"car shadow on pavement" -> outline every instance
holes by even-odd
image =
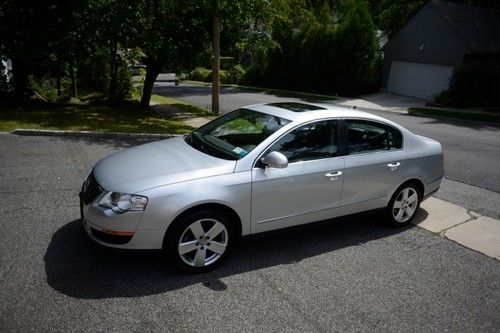
[[[220,280],[225,277],[274,266],[293,264],[307,258],[334,251],[347,247],[361,245],[369,241],[386,237],[402,232],[412,227],[392,228],[385,226],[378,216],[373,214],[363,214],[358,216],[325,221],[305,226],[243,238],[227,261],[213,271],[204,274],[190,275],[182,273],[166,262],[161,252],[121,252],[103,248],[95,244],[87,237],[79,220],[71,221],[59,229],[53,236],[44,258],[48,284],[57,291],[72,297],[87,299],[97,299],[119,297],[136,297],[164,293],[196,284],[202,284],[213,291],[224,291],[228,287]]]

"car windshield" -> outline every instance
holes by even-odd
[[[201,151],[212,156],[225,159],[236,160],[242,158],[273,133],[291,121],[289,120],[268,114],[246,109],[239,109],[218,118],[213,121],[186,135],[185,139],[188,144]]]

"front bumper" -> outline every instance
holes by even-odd
[[[106,208],[99,206],[97,203],[98,198],[91,203],[85,205],[80,192],[80,211],[82,223],[87,234],[92,240],[104,246],[113,248],[131,250],[154,250],[162,248],[163,238],[163,234],[157,230],[140,229],[139,226],[143,212],[128,212],[121,214],[117,214]]]

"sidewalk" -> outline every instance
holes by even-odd
[[[500,221],[489,217],[484,216],[472,211],[468,211],[464,208],[433,197],[432,197],[422,203],[420,208],[413,222],[416,225],[430,231],[439,236],[447,238],[473,250],[480,252],[490,257],[500,260]]]

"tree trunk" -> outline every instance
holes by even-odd
[[[14,85],[14,95],[17,97],[24,97],[28,90],[28,76],[25,65],[22,60],[12,59],[12,70]]]
[[[143,109],[149,109],[149,106],[153,88],[157,77],[158,76],[160,71],[156,68],[152,66],[147,65],[146,68],[146,73],[141,100],[140,104],[140,108]]]
[[[219,115],[219,103],[220,81],[219,75],[220,65],[220,25],[218,9],[215,4],[212,13],[212,25],[213,23],[212,32],[212,51],[213,55],[212,70],[212,106],[211,110],[214,115]]]

